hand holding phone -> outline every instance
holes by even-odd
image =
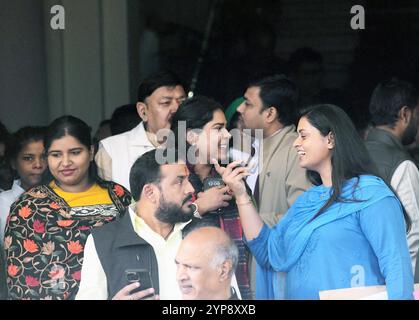
[[[198,199],[195,201],[198,205],[200,209],[200,215],[204,214],[208,212],[217,213],[217,210],[223,207],[227,207],[232,197],[229,193],[230,188],[226,186],[220,177],[206,177],[203,182],[203,192],[198,193]]]
[[[135,282],[139,282],[140,284],[139,290],[136,291],[138,291],[153,288],[153,285],[150,273],[148,270],[144,269],[129,269],[125,270],[125,277],[128,285]]]
[[[153,300],[156,298],[150,273],[148,270],[142,269],[129,269],[125,271],[125,277],[127,285],[118,292],[113,298],[113,300],[141,300],[139,299]]]

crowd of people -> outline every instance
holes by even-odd
[[[417,257],[419,246],[419,173],[416,161],[407,146],[415,142],[419,121],[419,91],[411,83],[395,78],[379,83],[372,94],[369,109],[372,120],[367,130],[361,133],[343,108],[312,97],[317,89],[299,78],[295,61],[294,76],[274,75],[253,81],[242,88],[243,94],[228,107],[206,96],[186,97],[185,86],[175,73],[165,71],[150,75],[139,84],[137,103],[118,108],[110,121],[103,122],[94,137],[84,120],[68,115],[55,119],[46,127],[25,127],[12,134],[0,126],[1,181],[0,206],[0,239],[1,244],[0,285],[2,298],[17,300],[111,299],[120,300],[158,299],[165,300],[190,299],[246,300],[259,299],[320,299],[320,291],[384,285],[389,299],[413,299],[414,275],[419,276]],[[357,277],[353,270],[362,270],[362,277]],[[312,63],[322,63],[315,55]]]

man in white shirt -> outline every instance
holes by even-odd
[[[171,119],[181,103],[186,97],[184,89],[179,78],[174,74],[170,72],[162,72],[151,76],[145,79],[138,87],[138,95],[137,110],[142,122],[132,130],[107,138],[101,141],[95,159],[98,169],[99,176],[105,180],[111,180],[120,184],[129,190],[129,176],[130,168],[137,158],[146,152],[155,148],[165,142],[163,141],[157,141],[157,134],[160,129],[169,129],[170,125]]]
[[[417,255],[419,248],[419,170],[405,147],[414,141],[418,130],[419,116],[419,92],[412,84],[396,79],[392,79],[381,83],[375,89],[371,98],[369,109],[374,127],[367,132],[366,144],[370,154],[377,167],[381,176],[393,187],[412,222],[410,231],[407,236],[412,263],[413,270],[415,270]]]
[[[132,166],[130,177],[133,198],[137,201],[121,218],[100,228],[93,229],[86,242],[84,258],[81,274],[81,283],[76,299],[101,299],[138,300],[153,293],[159,296],[161,300],[172,299],[181,299],[181,294],[176,282],[176,273],[175,256],[182,240],[182,231],[189,222],[193,215],[191,208],[194,190],[188,179],[189,173],[185,162],[176,159],[173,163],[160,165],[156,160],[156,149],[142,155]],[[141,288],[141,282],[130,284],[126,276],[126,270],[145,270],[150,272],[154,288],[133,293],[132,289]]]
[[[21,180],[14,180],[12,188],[10,190],[4,191],[0,194],[0,245],[2,246],[4,242],[4,233],[11,206],[18,198],[22,194],[26,191],[21,187]]]

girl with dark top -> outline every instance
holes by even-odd
[[[210,99],[202,96],[198,96],[187,100],[180,105],[172,120],[172,131],[175,137],[175,146],[178,152],[186,152],[189,171],[189,179],[194,188],[197,195],[195,202],[198,216],[200,221],[195,220],[191,225],[198,223],[217,226],[223,229],[235,242],[239,249],[239,262],[235,273],[239,288],[243,299],[251,299],[248,263],[249,259],[249,252],[243,240],[242,228],[236,205],[232,199],[229,187],[225,186],[210,161],[213,157],[224,163],[228,162],[228,150],[230,135],[226,128],[227,122],[221,105]],[[186,141],[185,148],[180,145]],[[172,147],[169,140],[168,148]]]

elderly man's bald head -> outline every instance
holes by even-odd
[[[224,261],[230,259],[232,263],[232,274],[237,266],[238,252],[237,247],[231,238],[227,234],[226,232],[221,229],[216,227],[209,226],[207,227],[202,227],[194,230],[189,233],[185,238],[182,245],[189,245],[198,247],[200,251],[205,251],[208,255],[214,257],[211,259],[214,267],[218,265]]]
[[[238,250],[235,244],[225,232],[219,228],[215,227],[201,227],[190,232],[182,242],[176,258],[176,262],[178,267],[177,278],[184,299],[228,299],[230,294],[231,279],[237,266],[238,256]]]

